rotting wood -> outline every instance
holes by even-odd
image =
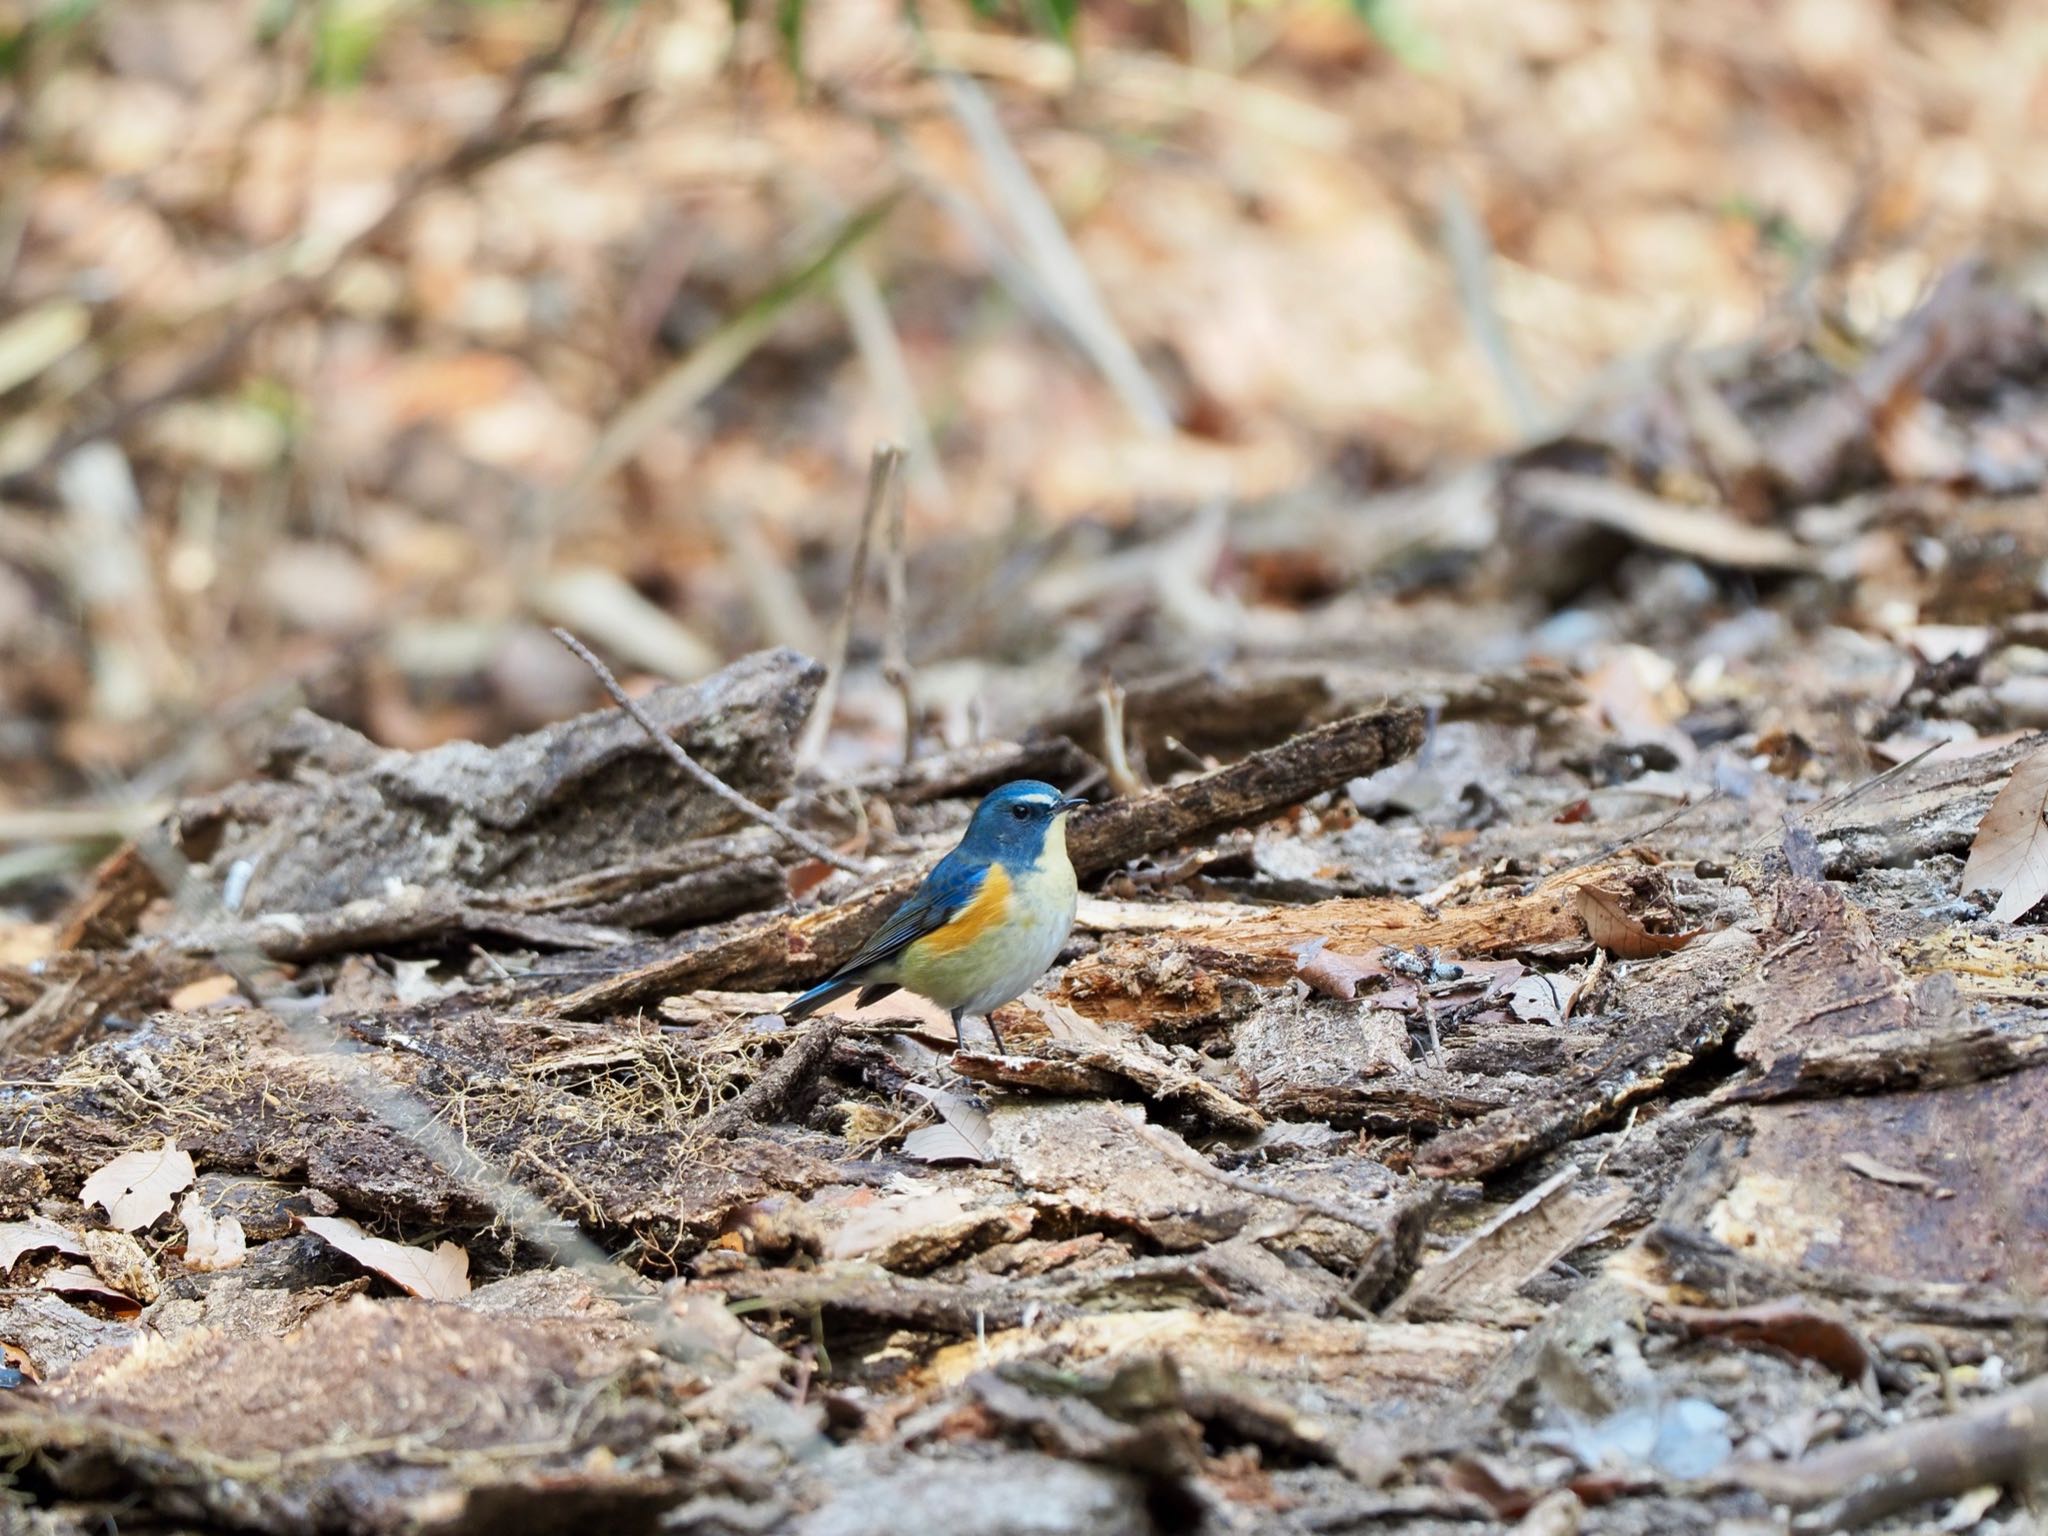
[[[1256,821],[1407,756],[1420,746],[1423,719],[1412,709],[1389,709],[1333,723],[1215,771],[1133,801],[1113,803],[1076,814],[1068,836],[1070,854],[1080,874],[1092,874],[1137,856],[1223,829]],[[769,987],[789,984],[826,972],[849,957],[887,912],[913,891],[925,871],[913,868],[819,912],[787,914],[689,934],[672,952],[566,995],[546,1006],[567,1018],[594,1017],[627,1008],[665,992],[711,987]]]
[[[1730,993],[1730,1003],[1748,1023],[1736,1051],[1745,1060],[1769,1069],[1784,1055],[1811,1044],[1830,1049],[1859,1035],[1896,1032],[1911,1023],[1914,1004],[1902,977],[1873,937],[1868,919],[1838,885],[1789,875],[1776,884],[1772,923],[1760,940],[1763,953],[1754,972]]]
[[[394,896],[368,897],[309,913],[279,912],[255,920],[196,927],[175,939],[176,950],[193,955],[260,954],[275,961],[303,961],[335,953],[433,941],[461,933],[486,934],[555,949],[601,949],[623,941],[620,931],[547,915],[493,910],[456,890],[411,887]]]
[[[1172,672],[1126,684],[1123,689],[1123,722],[1151,762],[1163,763],[1168,737],[1190,751],[1226,754],[1264,747],[1308,725],[1330,705],[1333,694],[1327,670],[1295,667],[1272,672],[1193,670]],[[1046,717],[1034,729],[1047,735],[1068,738],[1099,758],[1105,753],[1101,713],[1092,698]]]
[[[969,1338],[986,1329],[1016,1328],[1030,1321],[1053,1322],[1092,1310],[1168,1309],[1193,1305],[1227,1306],[1255,1303],[1260,1292],[1231,1265],[1220,1247],[1195,1252],[1147,1257],[1084,1272],[965,1286],[897,1274],[865,1261],[840,1261],[809,1270],[744,1271],[716,1277],[714,1284],[745,1312],[837,1313],[879,1325],[916,1327]]]
[[[630,940],[621,926],[651,926],[722,918],[772,905],[788,893],[782,867],[764,853],[744,854],[762,839],[744,833],[688,844],[665,857],[537,889],[474,892],[452,887],[411,887],[305,913],[275,911],[255,920],[219,922],[186,930],[174,939],[176,950],[193,955],[255,953],[274,960],[300,962],[332,954],[410,944],[431,944],[468,934],[493,936],[546,949],[590,950],[611,948]]]
[[[1865,869],[1909,866],[1939,855],[1966,856],[1984,813],[2016,765],[2044,742],[2037,734],[1988,752],[1951,759],[1929,759],[1866,793],[1819,808],[1807,818],[1819,843],[1827,879],[1849,880]],[[1774,849],[1749,865],[1735,867],[1737,877],[1757,881],[1783,871],[1783,857]]]
[[[1721,1045],[1734,1023],[1719,999],[1756,953],[1755,940],[1733,930],[1722,942],[1701,944],[1651,964],[1641,977],[1637,998],[1624,997],[1616,1010],[1625,1023],[1607,1046],[1588,1055],[1536,1095],[1441,1136],[1417,1151],[1416,1168],[1432,1177],[1480,1178],[1542,1153],[1611,1119],[1632,1103],[1659,1091],[1674,1075]]]
[[[1729,1085],[1720,1095],[1725,1101],[1739,1103],[1858,1094],[1877,1094],[1969,1084],[2048,1063],[2048,1028],[2040,1025],[2009,1029],[1990,1019],[1965,1017],[1838,1040],[1817,1040],[1803,1050],[1778,1057],[1761,1077]]]
[[[1629,1190],[1610,1181],[1603,1187],[1579,1188],[1577,1165],[1569,1165],[1496,1214],[1456,1249],[1422,1268],[1389,1310],[1388,1316],[1424,1319],[1454,1315],[1467,1306],[1498,1304],[1519,1286],[1604,1229],[1629,1201]]]
[[[1269,818],[1281,811],[1408,757],[1421,746],[1424,722],[1420,710],[1392,705],[1318,727],[1227,766],[1130,801],[1116,802],[1075,814],[1068,835],[1070,854],[1079,872],[1086,874],[1113,867],[1140,855]]]
[[[2040,1237],[2048,1227],[2048,1168],[2038,1154],[2038,1128],[2048,1114],[2048,1069],[2038,1067],[1951,1086],[1864,1096],[1796,1099],[1746,1108],[1749,1131],[1727,1190],[1704,1216],[1704,1229],[1759,1256],[1800,1268],[1836,1268],[1929,1283],[1993,1282],[2024,1295],[2048,1285],[2048,1251]],[[1877,1183],[1853,1170],[1852,1155],[1921,1178],[1921,1183]]]
[[[1879,1274],[1811,1266],[1796,1268],[1755,1258],[1689,1226],[1661,1220],[1644,1230],[1639,1239],[1642,1249],[1655,1260],[1664,1285],[1703,1298],[1717,1307],[1740,1307],[1794,1294],[1827,1297],[1865,1318],[1882,1318],[1975,1331],[2048,1328],[2048,1303],[1981,1287],[1901,1281]]]
[[[1943,977],[1964,999],[2027,1003],[2048,1003],[2048,931],[2020,928],[1991,932],[1958,926],[1906,941],[1894,947],[1893,956],[1910,975],[1921,978]]]
[[[609,696],[642,729],[650,743],[702,791],[709,793],[746,818],[773,831],[788,844],[825,863],[857,875],[865,872],[862,866],[729,785],[720,776],[697,761],[623,689],[608,667],[568,630],[558,626],[551,631],[555,638],[592,669]]]
[[[1553,960],[1592,948],[1574,901],[1578,887],[1589,884],[1629,889],[1628,904],[1636,908],[1662,898],[1656,871],[1626,856],[1563,872],[1523,894],[1436,911],[1402,898],[1351,898],[1291,907],[1253,909],[1227,922],[1183,927],[1177,922],[1117,939],[1067,971],[1060,988],[1061,999],[1091,1018],[1127,1020],[1151,1025],[1189,1012],[1186,997],[1161,996],[1161,980],[1171,980],[1186,994],[1205,975],[1231,977],[1267,985],[1283,984],[1299,970],[1302,947],[1319,941],[1332,953],[1370,955],[1385,947],[1439,951],[1448,958],[1485,958],[1540,953]]]
[[[203,975],[209,968],[197,960],[153,946],[123,952],[85,951],[53,955],[32,968],[0,966],[0,1006],[14,1005],[9,1013],[0,1016],[0,1058],[26,1063],[67,1055],[98,1024],[114,1012],[134,1016],[165,1005],[175,989]]]
[[[743,1054],[706,1051],[657,1029],[606,1032],[603,1044],[633,1046],[633,1060],[575,1064],[596,1033],[551,1021],[475,1012],[432,1026],[397,1011],[350,1020],[349,1033],[385,1047],[362,1066],[440,1114],[461,1119],[468,1155],[507,1167],[550,1204],[612,1238],[638,1237],[659,1253],[714,1237],[728,1211],[774,1192],[801,1193],[836,1177],[802,1140],[741,1121],[713,1154],[700,1122],[726,1076],[751,1071]],[[199,1015],[159,1014],[152,1019],[146,1054],[112,1040],[75,1055],[63,1077],[9,1115],[0,1132],[78,1171],[172,1131],[210,1170],[259,1174],[347,1192],[355,1211],[438,1227],[489,1227],[495,1216],[464,1166],[442,1167],[412,1139],[361,1104],[334,1058],[301,1053],[283,1025],[253,1009]]]
[[[1131,1090],[1170,1113],[1182,1114],[1224,1132],[1253,1135],[1267,1127],[1265,1117],[1230,1093],[1182,1068],[1148,1054],[1136,1043],[1112,1039],[1104,1042],[1062,1041],[1040,1042],[1027,1057],[967,1052],[958,1057],[958,1070],[976,1081],[1058,1095],[1086,1094],[1107,1097]]]

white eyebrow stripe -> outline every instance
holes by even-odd
[[[1056,797],[1044,794],[1035,793],[1016,797],[1015,803],[1041,806],[1054,804]]]

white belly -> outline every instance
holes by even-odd
[[[981,985],[963,1005],[966,1013],[980,1015],[1027,992],[1053,964],[1070,933],[1077,905],[1077,891],[1071,866],[1062,858],[1057,871],[1036,870],[1012,897],[1016,944],[1004,959],[1009,963],[993,968]]]

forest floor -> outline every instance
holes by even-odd
[[[2039,932],[2017,920],[2041,893],[2048,629],[2036,615],[2048,548],[2048,327],[1972,269],[1960,269],[1848,380],[1785,353],[1716,382],[1714,411],[1681,368],[1614,419],[1409,493],[1420,523],[1485,513],[1520,573],[1621,568],[1623,582],[1560,613],[1537,643],[1598,668],[1503,657],[1519,613],[1483,596],[1333,596],[1278,634],[1231,606],[1237,662],[1102,690],[1033,729],[842,776],[797,766],[826,668],[783,649],[644,697],[650,722],[771,820],[698,788],[626,713],[602,710],[506,742],[402,751],[302,712],[251,777],[178,804],[0,972],[8,1136],[2,1337],[22,1379],[0,1421],[50,1530],[206,1523],[276,1531],[519,1528],[862,1531],[1450,1528],[1503,1519],[1546,1531],[1821,1528],[2025,1529],[2044,1450],[2039,1380],[2048,1272],[2048,1015]],[[1086,888],[1075,939],[1040,992],[998,1011],[1007,1051],[900,997],[786,1026],[776,1005],[848,954],[995,783],[1028,775],[1090,792],[1069,839]],[[1169,608],[1193,534],[1111,555]],[[1671,500],[1649,487],[1692,474],[1754,493],[1761,516]],[[1436,630],[1470,649],[1469,671],[1399,667],[1400,637]],[[1905,600],[1917,622],[1884,641],[1829,616]],[[1749,585],[1729,608],[1701,560]]]
[[[765,22],[690,3],[401,8],[353,43],[301,6],[268,38],[181,2],[14,14],[0,133],[0,899],[0,1530],[91,1531],[905,1533],[2034,1531],[2048,1491],[2048,940],[2028,916],[2048,886],[2048,330],[2039,301],[2044,107],[2029,9],[1830,1],[1687,14],[1645,3],[1416,6],[1424,29],[1389,37],[1320,6],[1091,8],[1080,50],[933,11],[915,38],[817,8],[798,85]],[[1041,986],[968,1035],[906,996],[787,1025],[777,1009],[854,950],[1000,782],[1028,775],[1090,797],[1068,838],[1084,889],[1073,939]],[[652,730],[612,706],[557,624],[621,669]]]

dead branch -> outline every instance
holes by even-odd
[[[1424,718],[1418,709],[1390,705],[1307,731],[1273,748],[1198,777],[1133,800],[1116,802],[1079,813],[1069,833],[1070,852],[1078,869],[1093,873],[1147,853],[1258,821],[1410,756],[1421,744]]]
[[[705,1134],[722,1139],[728,1137],[750,1122],[768,1121],[787,1108],[826,1064],[840,1033],[840,1021],[827,1015],[792,1035],[780,1058],[741,1093],[702,1121]]]
[[[646,733],[651,741],[691,780],[750,819],[775,831],[794,847],[838,869],[855,874],[865,874],[864,868],[740,793],[696,761],[681,746],[668,736],[624,690],[608,667],[568,631],[557,626],[551,632],[557,640],[591,668],[609,695]]]
[[[2012,1485],[2037,1472],[2048,1453],[2048,1378],[2039,1378],[2022,1387],[2004,1392],[1953,1415],[1914,1422],[1838,1444],[1795,1463],[1747,1465],[1735,1475],[1735,1481],[1776,1501],[1810,1509],[1794,1523],[1801,1530],[1832,1531],[1855,1529],[1902,1510],[1985,1485]]]

